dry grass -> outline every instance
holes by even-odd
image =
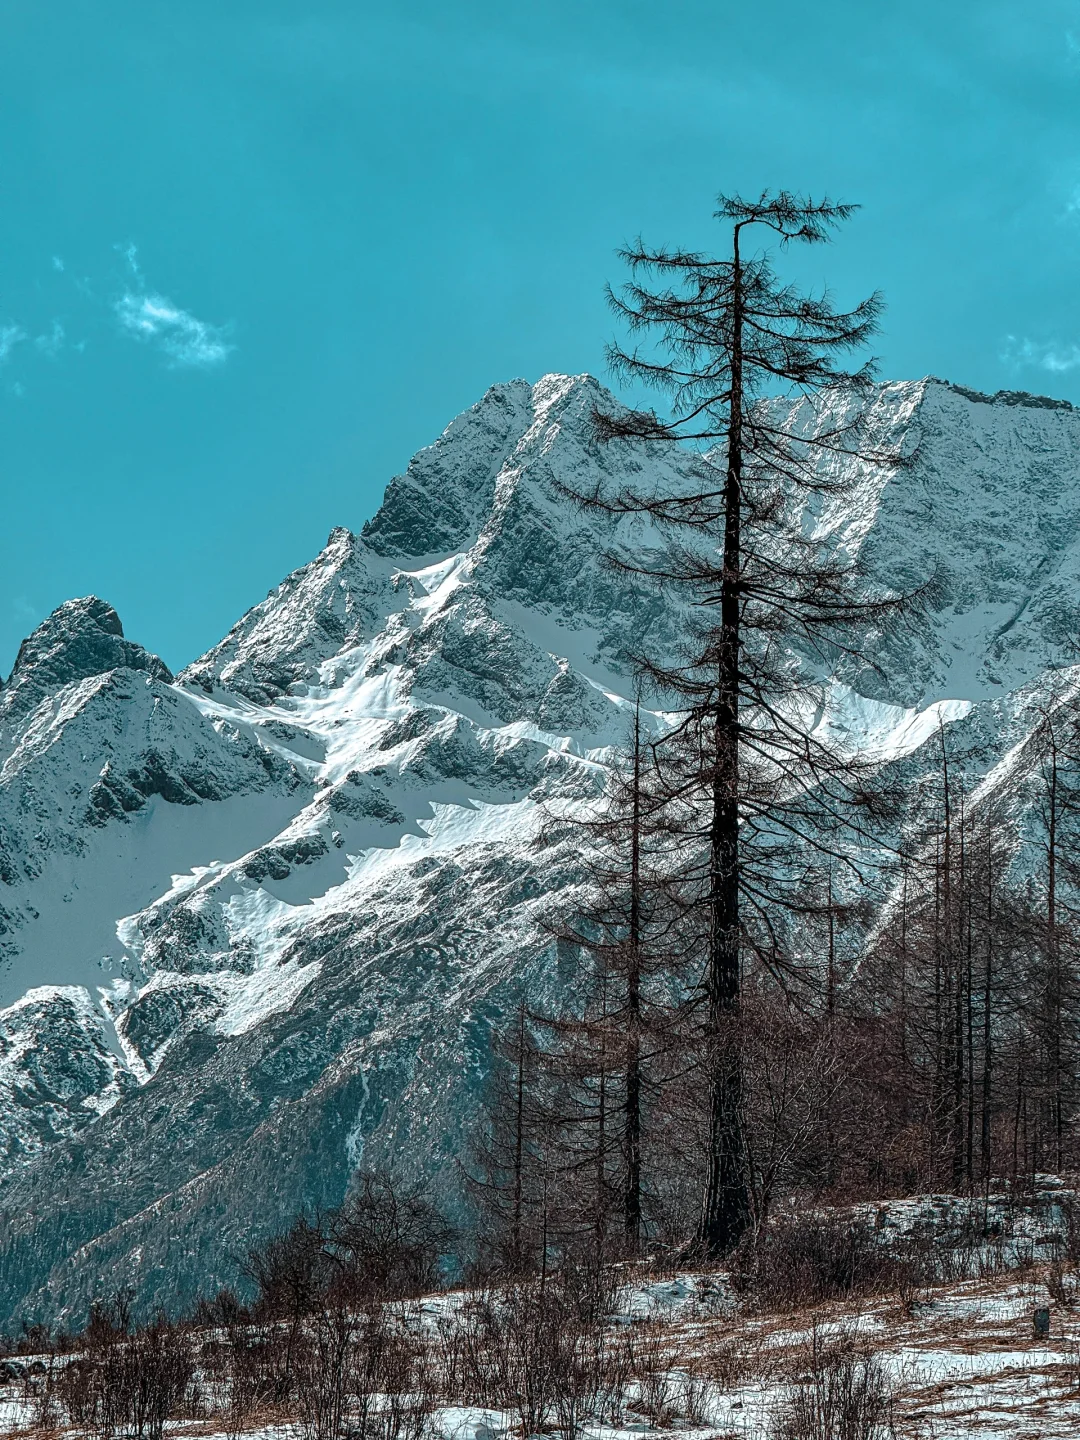
[[[563,1358],[578,1367],[579,1393],[572,1412],[553,1403],[550,1426],[648,1423],[656,1433],[697,1431],[704,1439],[774,1440],[775,1422],[768,1418],[791,1387],[822,1391],[823,1359],[846,1370],[849,1384],[869,1357],[877,1357],[889,1382],[888,1401],[897,1435],[914,1440],[984,1434],[1058,1440],[1080,1435],[1080,1317],[1074,1271],[1046,1264],[1018,1273],[924,1285],[914,1297],[898,1292],[842,1297],[723,1316],[690,1299],[651,1319],[608,1327],[596,1374],[580,1380],[581,1352]],[[430,1410],[449,1403],[479,1403],[513,1412],[497,1362],[504,1342],[520,1346],[544,1339],[526,1330],[517,1338],[497,1330],[487,1337],[491,1374],[470,1379],[477,1393],[452,1393],[436,1373],[431,1381]],[[223,1414],[203,1414],[169,1425],[169,1435],[250,1434],[298,1419],[291,1404],[259,1404],[227,1426]],[[1052,1331],[1046,1341],[1034,1337],[1031,1314],[1051,1297]],[[72,1432],[36,1422],[21,1430],[25,1440],[56,1440]],[[507,1424],[516,1431],[523,1422],[521,1409]]]

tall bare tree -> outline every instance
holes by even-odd
[[[625,381],[653,386],[668,398],[669,419],[647,410],[607,410],[594,417],[599,439],[632,447],[689,446],[696,454],[693,479],[684,488],[657,492],[633,483],[574,496],[585,505],[649,520],[658,543],[639,559],[612,561],[678,593],[686,600],[686,641],[679,655],[642,654],[643,680],[683,715],[665,750],[671,800],[683,804],[694,841],[704,925],[703,1038],[708,1093],[707,1169],[697,1238],[702,1252],[717,1256],[738,1242],[749,1222],[738,1018],[744,957],[753,952],[778,979],[790,965],[778,913],[820,908],[800,884],[792,855],[810,843],[833,854],[840,867],[855,863],[838,836],[875,808],[860,768],[814,724],[827,671],[854,658],[859,636],[883,625],[899,604],[896,597],[872,591],[854,558],[827,541],[828,524],[805,525],[808,509],[839,506],[858,463],[898,464],[871,443],[862,402],[872,377],[871,365],[845,370],[839,361],[873,335],[883,305],[876,294],[846,313],[777,279],[768,251],[750,251],[747,232],[768,232],[779,247],[823,242],[854,207],[780,193],[753,200],[723,196],[716,216],[730,226],[731,250],[725,258],[635,244],[622,252],[632,278],[609,298],[616,313],[641,344],[609,348],[610,366]]]

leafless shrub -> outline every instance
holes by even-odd
[[[99,1370],[83,1357],[75,1357],[68,1362],[58,1380],[58,1400],[70,1424],[84,1431],[107,1435],[110,1431],[101,1414],[103,1396]]]
[[[129,1377],[124,1362],[124,1347],[129,1341],[130,1299],[120,1292],[108,1303],[96,1302],[91,1308],[89,1320],[83,1335],[84,1349],[65,1366],[58,1383],[59,1400],[71,1423],[106,1440],[124,1424],[130,1411]]]
[[[1069,1268],[1075,1271],[1080,1267],[1080,1206],[1075,1193],[1062,1193],[1056,1200],[1056,1206],[1060,1220],[1062,1240],[1062,1258]]]
[[[335,1440],[343,1431],[350,1396],[354,1389],[355,1345],[358,1321],[343,1304],[321,1308],[307,1323],[297,1359],[297,1393],[301,1434],[305,1440]]]
[[[325,1304],[305,1322],[296,1360],[296,1402],[302,1440],[332,1440],[345,1435],[376,1440],[423,1440],[429,1433],[438,1389],[427,1337],[416,1334],[405,1311],[374,1301],[356,1309],[340,1301]]]
[[[281,1403],[284,1338],[279,1331],[234,1319],[202,1347],[202,1369],[213,1386],[214,1408],[221,1418],[226,1435],[232,1440],[246,1430],[256,1416],[268,1406]]]
[[[440,1323],[432,1344],[433,1359],[437,1364],[439,1389],[455,1401],[510,1410],[526,1435],[555,1426],[570,1436],[578,1431],[584,1417],[614,1416],[620,1408],[625,1387],[636,1363],[629,1335],[611,1332],[607,1324],[616,1282],[604,1267],[567,1261],[553,1272],[514,1281],[476,1295]]]
[[[313,1312],[318,1305],[331,1276],[331,1268],[325,1252],[325,1235],[321,1226],[301,1214],[287,1230],[270,1238],[264,1245],[250,1250],[243,1271],[256,1288],[255,1315],[260,1318],[297,1320]]]
[[[913,1316],[924,1295],[929,1282],[929,1274],[922,1255],[918,1248],[912,1249],[905,1245],[898,1250],[894,1274],[894,1283],[895,1291],[902,1313],[909,1317]]]
[[[258,1323],[245,1316],[215,1328],[203,1341],[199,1357],[199,1368],[207,1383],[209,1408],[219,1420],[229,1440],[247,1430],[256,1418],[266,1413],[286,1414],[294,1401],[297,1379],[299,1340],[287,1322]]]
[[[507,1286],[497,1313],[501,1321],[507,1356],[508,1403],[516,1412],[524,1434],[535,1434],[549,1425],[557,1400],[562,1412],[578,1410],[582,1377],[577,1362],[578,1328],[561,1286],[549,1277],[545,1283],[528,1281]]]
[[[251,1313],[232,1290],[226,1287],[220,1290],[212,1299],[200,1298],[189,1316],[189,1325],[194,1329],[203,1331],[214,1330],[238,1323],[245,1323],[251,1320]]]
[[[974,1278],[980,1273],[982,1262],[981,1250],[968,1245],[945,1243],[929,1247],[926,1253],[926,1269],[935,1282],[955,1284]]]
[[[751,1380],[766,1380],[773,1374],[776,1366],[776,1350],[769,1346],[767,1337],[761,1331],[739,1328],[728,1334],[711,1334],[699,1364],[709,1380],[725,1391],[735,1390]]]
[[[431,1431],[432,1417],[436,1404],[438,1385],[429,1340],[412,1335],[399,1316],[397,1325],[390,1330],[391,1341],[386,1350],[382,1367],[382,1388],[386,1398],[385,1429],[387,1440],[425,1440]]]
[[[129,1311],[120,1298],[107,1307],[94,1307],[84,1336],[85,1348],[58,1371],[55,1388],[58,1402],[72,1423],[106,1440],[120,1432],[146,1440],[160,1440],[166,1420],[186,1414],[191,1408],[191,1389],[195,1371],[192,1345],[187,1333],[163,1317],[129,1334]]]
[[[58,1390],[58,1381],[63,1367],[59,1363],[55,1354],[49,1353],[25,1368],[22,1378],[23,1402],[32,1427],[39,1430],[53,1430],[58,1428],[62,1420],[62,1412]]]
[[[186,1333],[162,1317],[135,1333],[125,1351],[128,1368],[131,1399],[131,1425],[135,1436],[159,1440],[166,1420],[181,1415],[190,1408],[194,1363],[190,1341]]]
[[[1000,1276],[1010,1268],[1005,1251],[1004,1239],[998,1234],[984,1241],[978,1252],[977,1278],[984,1279]]]
[[[733,1276],[737,1288],[765,1306],[794,1306],[886,1291],[896,1286],[898,1263],[866,1224],[834,1215],[811,1215],[772,1223],[742,1256]]]
[[[772,1440],[887,1440],[895,1435],[893,1387],[879,1359],[858,1349],[848,1336],[839,1336],[831,1346],[824,1346],[815,1328],[807,1373],[800,1377],[776,1413],[771,1428]]]
[[[408,1310],[380,1302],[368,1302],[358,1334],[356,1378],[354,1390],[355,1408],[360,1433],[366,1434],[375,1429],[384,1440],[413,1440],[425,1432],[434,1406],[433,1381],[425,1337],[415,1333]]]
[[[1076,1300],[1077,1281],[1075,1273],[1060,1260],[1055,1260],[1047,1268],[1045,1279],[1048,1294],[1055,1304],[1071,1308]]]
[[[709,1423],[710,1409],[708,1402],[709,1381],[700,1362],[696,1357],[685,1362],[674,1378],[680,1389],[676,1403],[678,1416],[689,1426],[705,1426]]]
[[[440,1259],[452,1243],[451,1230],[421,1184],[404,1184],[385,1174],[366,1174],[357,1189],[327,1221],[327,1251],[334,1269],[333,1288],[353,1298],[411,1298],[437,1287]]]
[[[467,1299],[460,1308],[440,1321],[436,1328],[433,1344],[444,1390],[449,1394],[460,1397],[463,1403],[483,1405],[496,1403],[494,1397],[505,1389],[505,1355],[497,1342],[500,1331],[493,1294],[482,1292]]]
[[[635,1326],[632,1335],[632,1396],[634,1408],[658,1426],[665,1427],[674,1419],[676,1390],[666,1338],[662,1325],[647,1321]]]

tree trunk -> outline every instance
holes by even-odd
[[[517,1046],[517,1062],[515,1086],[515,1111],[511,1244],[514,1267],[520,1267],[523,1260],[523,1166],[524,1162],[525,1008],[523,1000],[519,1006]]]
[[[710,860],[709,926],[706,986],[708,1007],[706,1041],[709,1085],[708,1102],[709,1123],[706,1179],[698,1237],[701,1248],[711,1258],[725,1253],[739,1242],[749,1222],[742,1125],[742,1061],[738,1030],[740,986],[739,844],[738,833],[741,533],[743,376],[742,371],[742,305],[738,225],[734,233],[733,334],[731,356],[731,386],[725,496],[725,520],[716,703],[715,707]]]
[[[981,1161],[984,1201],[984,1226],[987,1213],[992,1161],[991,1138],[992,1064],[993,1060],[992,1043],[993,931],[993,858],[991,825],[988,820],[987,840],[987,928],[983,991],[982,1080],[981,1113]]]
[[[624,1136],[626,1159],[624,1202],[624,1236],[628,1254],[637,1255],[641,1237],[641,999],[640,994],[641,934],[641,877],[640,873],[641,791],[640,703],[635,710],[631,842],[631,888],[628,944],[626,1066]]]
[[[1047,717],[1046,724],[1049,736],[1051,765],[1049,783],[1047,917],[1047,991],[1046,1020],[1050,1102],[1050,1120],[1054,1143],[1055,1168],[1059,1173],[1063,1165],[1062,1102],[1062,980],[1060,966],[1060,951],[1057,920],[1058,794],[1058,760],[1056,738],[1052,724]]]

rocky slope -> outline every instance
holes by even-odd
[[[452,1192],[464,1128],[483,1078],[491,1030],[525,989],[537,1001],[572,978],[540,921],[581,879],[571,842],[540,833],[544,804],[588,798],[626,730],[632,684],[625,655],[645,637],[665,644],[679,620],[659,598],[601,562],[610,547],[638,556],[652,541],[640,525],[580,514],[559,492],[630,464],[655,484],[684,484],[691,458],[617,455],[592,443],[589,412],[603,392],[589,376],[496,386],[389,485],[382,508],[358,536],[342,530],[178,678],[124,635],[115,611],[95,598],[63,605],[26,643],[0,700],[0,922],[5,1010],[0,1012],[0,1319],[81,1314],[92,1294],[132,1283],[144,1301],[181,1305],[198,1289],[233,1280],[245,1249],[306,1205],[336,1204],[361,1156],[442,1172]],[[1077,684],[1070,661],[1080,556],[1080,412],[1026,396],[983,397],[931,380],[880,386],[870,401],[875,433],[917,457],[903,472],[861,468],[845,501],[808,518],[889,582],[937,581],[921,623],[878,647],[878,670],[838,674],[826,723],[918,779],[936,763],[929,742],[947,722],[973,781],[1005,796],[1023,824],[1034,708]]]

